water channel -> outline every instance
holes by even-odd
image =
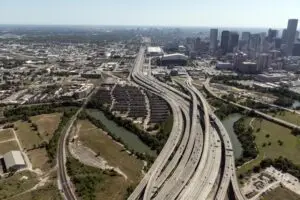
[[[142,153],[146,153],[150,155],[155,155],[156,153],[149,147],[144,143],[140,140],[138,136],[122,127],[117,125],[114,121],[110,120],[106,117],[102,111],[95,109],[87,109],[87,113],[91,115],[93,117],[99,120],[108,128],[110,132],[116,136],[121,138],[128,146],[128,147],[133,149],[138,152]],[[222,121],[222,122],[228,133],[232,142],[235,158],[239,158],[242,154],[243,149],[233,129],[233,124],[243,116],[239,113],[235,113],[230,115],[223,120]]]
[[[233,126],[235,122],[239,120],[242,116],[242,115],[238,113],[234,113],[227,116],[222,122],[228,133],[230,137],[232,144],[234,152],[234,155],[236,159],[240,158],[242,155],[243,149],[241,144],[237,136],[234,131]]]
[[[128,147],[140,153],[146,153],[150,155],[155,156],[156,155],[155,151],[152,151],[150,147],[149,147],[140,140],[138,136],[122,127],[117,125],[114,121],[110,120],[106,117],[102,111],[95,109],[87,109],[87,113],[93,117],[101,121],[107,128],[110,132],[116,136],[121,138]]]

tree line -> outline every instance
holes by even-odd
[[[238,178],[243,179],[245,175],[247,176],[251,174],[251,172],[257,173],[261,172],[261,170],[263,170],[271,166],[272,166],[278,170],[279,170],[285,173],[288,173],[294,176],[300,181],[300,167],[292,162],[292,161],[286,158],[280,156],[280,157],[274,159],[268,158],[263,159],[260,163],[260,164],[253,167],[252,170],[253,171],[249,170],[246,174],[240,174]]]
[[[58,142],[60,137],[63,131],[67,131],[65,129],[67,124],[70,120],[71,117],[76,113],[77,109],[73,108],[75,109],[64,110],[63,115],[59,124],[52,137],[48,143],[46,145],[46,150],[49,158],[49,162],[53,164],[54,164],[54,162],[56,157]]]
[[[63,112],[68,108],[73,108],[80,107],[82,103],[76,102],[60,102],[62,103],[44,104],[36,105],[16,106],[10,107],[6,109],[4,109],[3,114],[5,118],[1,119],[0,123],[14,122],[13,121],[21,120],[28,121],[29,117],[32,116],[57,112]]]
[[[227,104],[217,99],[213,99],[208,102],[214,107],[218,109],[215,112],[216,116],[222,120],[226,118],[229,114],[235,113],[239,113],[243,111],[242,109],[238,107],[231,104]]]
[[[246,118],[242,118],[237,121],[233,124],[234,131],[242,145],[243,150],[242,157],[238,159],[237,158],[236,165],[239,166],[240,166],[246,162],[257,157],[258,153],[259,153],[256,147],[255,139],[255,135],[253,133],[253,129],[250,127],[247,128],[244,123],[244,119]]]

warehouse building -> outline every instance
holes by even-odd
[[[18,170],[26,167],[26,165],[21,152],[19,151],[10,151],[3,156],[6,169],[9,170]]]

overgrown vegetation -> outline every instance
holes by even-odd
[[[242,112],[243,111],[242,109],[231,104],[227,104],[217,99],[212,99],[211,101],[210,99],[210,104],[217,109],[215,112],[215,113],[221,120],[227,117],[229,114]]]
[[[252,170],[254,173],[258,173],[263,169],[267,168],[271,166],[275,167],[276,169],[281,171],[285,173],[288,173],[294,176],[300,180],[300,168],[299,166],[294,164],[291,160],[288,159],[283,157],[278,157],[280,158],[273,159],[267,158],[262,160],[259,165],[254,166]],[[248,171],[247,174],[243,175],[244,174],[240,174],[239,178],[241,179],[244,178],[245,175],[248,175],[247,176],[251,174],[251,171]]]
[[[17,106],[12,108],[6,109],[2,112],[5,117],[4,119],[1,119],[0,123],[3,123],[16,121],[21,119],[22,120],[27,121],[30,116],[53,113],[58,112],[64,112],[69,106],[72,110],[72,108],[81,106],[81,104],[77,102],[66,102],[62,103],[57,103],[40,105],[24,106]]]
[[[247,97],[246,101],[243,102],[242,105],[255,109],[260,109],[269,110],[270,108],[270,106],[266,104],[260,102],[254,101],[248,98]]]
[[[57,148],[58,143],[60,135],[66,126],[68,122],[69,122],[71,117],[75,114],[76,110],[77,109],[71,109],[67,111],[64,111],[63,115],[57,129],[55,131],[52,137],[48,143],[46,144],[46,148],[49,158],[49,162],[53,163],[54,159],[55,160]]]
[[[242,157],[237,160],[236,165],[239,166],[248,161],[255,158],[258,154],[258,150],[257,150],[255,141],[255,137],[253,134],[253,129],[250,127],[246,127],[244,122],[245,118],[242,118],[235,122],[233,127],[234,129],[234,131],[242,145],[243,151]]]
[[[105,171],[92,167],[84,165],[74,158],[73,158],[68,157],[66,165],[67,171],[70,177],[72,182],[75,186],[76,190],[75,191],[79,198],[83,200],[95,200],[96,198],[96,194],[95,194],[97,186],[102,183],[105,174],[106,175],[113,176],[117,176],[118,174],[113,170],[105,170]]]
[[[283,96],[279,97],[276,101],[275,99],[274,104],[284,107],[288,107],[292,106],[294,102],[293,99]]]

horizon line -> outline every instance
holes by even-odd
[[[26,24],[10,23],[0,23],[0,26],[76,26],[80,27],[79,26],[85,27],[83,26],[100,27],[146,27],[154,27],[173,28],[215,28],[222,29],[226,28],[231,29],[235,28],[250,29],[281,29],[279,30],[287,28],[280,27],[266,27],[256,26],[258,27],[250,26],[218,26],[198,25],[200,26],[194,25],[148,25],[128,24],[124,25],[116,24],[46,24],[30,23]]]

